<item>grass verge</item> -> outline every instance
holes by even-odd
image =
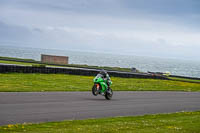
[[[28,63],[22,62],[10,61],[0,60],[0,63],[9,64],[23,65],[32,66],[32,65],[36,65],[36,63]]]
[[[192,79],[183,78],[171,77],[167,77],[170,79],[176,81],[180,81],[187,82],[196,83],[200,83],[200,80]]]
[[[5,133],[19,133],[23,132],[30,133],[75,133],[79,132],[90,133],[103,133],[101,132],[110,133],[117,133],[115,132],[124,133],[179,133],[199,133],[200,129],[200,113],[199,111],[197,112],[183,112],[167,114],[146,115],[142,116],[122,117],[107,118],[99,119],[77,120],[57,122],[51,122],[34,124],[28,123],[30,124],[21,124],[1,126],[0,128],[0,132]]]
[[[0,61],[1,59],[4,60],[5,59],[12,60],[25,61],[34,61],[36,60],[30,59],[26,59],[20,58],[8,57],[4,57],[0,56]]]
[[[90,91],[93,85],[93,78],[95,77],[89,76],[68,75],[66,74],[33,74],[13,73],[8,73],[4,74],[0,74],[0,92],[30,92],[51,91]],[[178,81],[167,80],[151,79],[147,79],[127,78],[111,77],[112,81],[113,81],[113,85],[111,86],[114,91],[200,91],[200,84],[198,83],[194,83]]]

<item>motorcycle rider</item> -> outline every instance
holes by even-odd
[[[106,72],[104,69],[100,71],[99,74],[101,74],[104,80],[104,82],[105,80],[108,86],[108,89],[110,89],[110,85],[112,81],[111,80],[108,73],[107,74],[107,70]]]

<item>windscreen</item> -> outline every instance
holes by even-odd
[[[102,74],[98,74],[96,77],[96,78],[100,78],[98,77],[103,78],[103,75]]]

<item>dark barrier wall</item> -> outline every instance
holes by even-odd
[[[11,65],[0,65],[0,73],[7,73],[11,72],[22,73],[38,73],[55,74],[65,74],[80,75],[89,76],[93,76],[97,75],[98,72],[99,74],[99,70],[90,69],[76,68],[66,68],[48,67],[35,67],[29,66]],[[166,77],[162,76],[147,74],[140,74],[136,73],[122,72],[112,71],[108,71],[109,75],[112,76],[116,77],[133,78],[146,78],[163,79],[167,79]]]

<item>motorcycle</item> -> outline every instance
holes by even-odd
[[[99,74],[93,79],[94,84],[92,88],[92,93],[95,97],[96,96],[100,94],[104,96],[106,96],[104,97],[108,100],[111,100],[113,93],[112,89],[109,87],[103,77],[103,75]],[[113,82],[109,81],[109,85],[113,84],[111,83]]]

